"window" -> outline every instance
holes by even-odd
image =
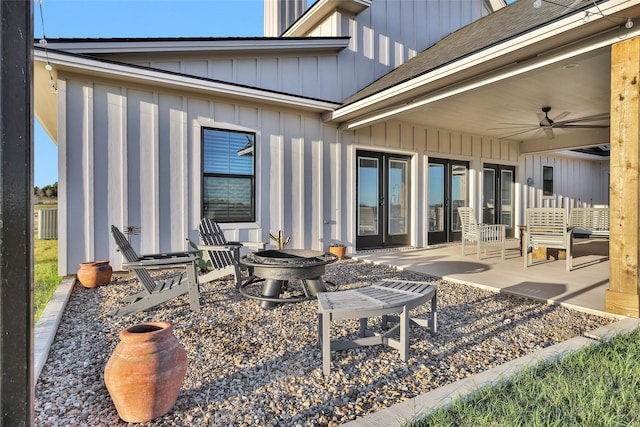
[[[250,133],[207,128],[203,128],[202,134],[203,172],[202,199],[203,217],[211,218],[218,222],[250,222],[255,221],[255,190],[254,157],[255,133]]]
[[[553,185],[553,167],[547,166],[543,166],[543,196],[553,196],[554,192]]]

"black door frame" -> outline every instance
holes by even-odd
[[[461,240],[461,231],[453,231],[451,226],[453,221],[453,216],[458,214],[452,211],[451,207],[452,199],[452,190],[453,166],[464,166],[467,172],[466,193],[468,196],[468,181],[469,161],[465,161],[439,158],[429,158],[427,166],[427,174],[429,174],[431,164],[437,164],[442,165],[444,170],[443,191],[444,196],[443,215],[443,227],[442,231],[431,231],[427,230],[428,234],[428,244],[436,244],[457,241]],[[426,214],[427,216],[427,224],[429,224],[430,214],[429,209]],[[465,206],[468,204],[468,200],[465,200]],[[427,194],[427,199],[430,197]]]
[[[515,185],[515,177],[516,167],[511,165],[506,165],[494,163],[484,163],[482,167],[483,175],[483,181],[485,180],[484,171],[486,169],[492,169],[494,172],[494,188],[496,198],[494,201],[494,209],[493,218],[486,217],[484,210],[484,206],[486,202],[485,198],[484,189],[485,183],[483,182],[482,203],[482,211],[481,222],[492,224],[502,224],[502,181],[501,177],[503,171],[507,170],[512,172],[512,179],[511,183],[512,187],[511,198],[512,214],[511,227],[506,229],[507,237],[514,237],[515,217],[514,209]]]
[[[410,219],[410,215],[407,215],[406,234],[389,234],[389,226],[388,205],[390,190],[388,187],[390,161],[397,159],[407,161],[408,168],[406,172],[407,176],[407,184],[406,193],[410,199],[411,156],[399,154],[376,151],[362,150],[357,150],[356,155],[356,232],[356,250],[367,249],[392,247],[405,246],[410,244],[410,232],[411,228]],[[358,206],[359,196],[359,171],[361,158],[369,158],[376,159],[379,165],[378,174],[378,200],[376,224],[378,224],[378,234],[364,235],[359,235],[360,213],[360,207]],[[407,208],[411,207],[411,199],[406,202]]]

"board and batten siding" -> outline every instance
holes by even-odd
[[[197,56],[191,55],[183,56],[155,54],[145,54],[145,60],[131,59],[130,55],[110,55],[109,58],[137,65],[149,67],[302,96],[336,102],[340,102],[407,61],[451,33],[489,13],[483,0],[376,0],[364,11],[355,17],[338,10],[326,18],[316,29],[305,35],[312,37],[340,37],[347,36],[351,38],[349,47],[337,53],[302,53],[298,50],[288,52],[284,50],[278,53],[242,52],[223,52]]]
[[[568,212],[573,207],[591,207],[595,205],[609,205],[609,164],[608,160],[594,160],[583,158],[575,158],[558,155],[546,154],[531,154],[523,155],[523,169],[522,182],[527,183],[531,177],[532,185],[525,185],[524,196],[523,200],[525,209],[539,207],[566,208]],[[543,166],[553,167],[553,186],[554,194],[550,196],[543,196]]]
[[[332,242],[345,239],[346,220],[341,217],[346,195],[340,183],[346,174],[345,150],[338,142],[338,129],[322,122],[319,114],[180,94],[140,87],[129,87],[107,82],[87,82],[64,76],[60,80],[58,99],[63,112],[59,115],[60,183],[60,229],[70,231],[60,236],[59,275],[74,274],[80,262],[108,258],[116,270],[121,269],[122,258],[113,241],[110,230],[112,223],[122,230],[129,225],[140,227],[140,234],[131,237],[132,246],[139,254],[188,250],[187,238],[198,241],[197,228],[201,215],[201,128],[206,127],[256,132],[256,223],[224,224],[225,233],[230,240],[269,242],[269,233],[282,229],[291,239],[290,247],[324,249]]]
[[[321,37],[338,36],[347,36],[351,38],[349,48],[339,53],[339,67],[343,83],[342,100],[391,71],[450,34],[490,13],[484,0],[411,0],[374,0],[369,7],[356,16],[338,9],[328,16],[315,28],[304,35]]]

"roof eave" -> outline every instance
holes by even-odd
[[[308,38],[243,38],[207,39],[68,39],[47,39],[47,48],[73,53],[86,54],[156,53],[211,53],[232,51],[242,53],[257,53],[291,51],[309,51],[338,52],[347,47],[349,43],[349,37],[312,37]]]

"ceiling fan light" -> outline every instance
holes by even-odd
[[[542,0],[534,0],[533,5],[534,8],[537,9],[541,7],[542,5]]]
[[[626,22],[625,24],[625,28],[630,29],[634,26],[634,24],[630,17],[629,17]]]

